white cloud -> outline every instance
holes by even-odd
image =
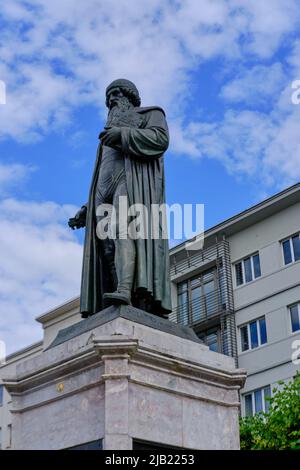
[[[278,190],[300,181],[300,135],[299,131],[300,113],[300,105],[292,104],[292,84],[294,80],[300,79],[300,70],[299,39],[295,39],[290,44],[290,51],[286,58],[287,67],[278,62],[268,65],[256,65],[251,68],[241,68],[234,77],[223,86],[219,95],[226,101],[227,109],[224,114],[213,121],[192,120],[184,125],[182,121],[176,122],[175,129],[180,130],[173,135],[173,150],[177,153],[182,153],[186,149],[185,154],[193,158],[214,158],[224,164],[230,174],[242,177],[251,177],[252,181],[260,185],[262,190],[268,194],[269,189]]]
[[[228,111],[225,115],[224,119],[221,123],[190,122],[184,132],[194,144],[196,148],[190,156],[197,158],[202,157],[213,158],[222,161],[225,165],[230,173],[236,172],[241,174],[245,173],[250,175],[255,173],[260,160],[261,151],[274,136],[274,131],[267,117],[261,114],[255,112],[247,111],[240,112],[236,111]]]
[[[295,182],[300,181],[300,142],[299,133],[300,111],[300,106],[294,106],[293,112],[286,116],[278,123],[274,123],[275,136],[269,143],[264,152],[263,161],[270,175],[270,183],[282,187],[287,186]]]
[[[171,118],[184,113],[183,97],[188,95],[190,73],[204,61],[220,55],[230,58],[237,58],[247,54],[266,57],[271,56],[282,38],[296,27],[300,13],[294,0],[274,0],[267,2],[232,0],[179,0],[175,2],[168,0],[129,0],[91,0],[87,2],[83,0],[40,0],[24,2],[12,0],[3,4],[1,13],[11,26],[3,29],[0,50],[0,77],[7,82],[7,105],[0,111],[0,134],[24,140],[37,138],[53,129],[67,124],[74,109],[82,104],[93,103],[103,110],[103,89],[113,78],[123,76],[133,79],[141,89],[145,105],[158,103],[166,107]]]
[[[17,163],[11,164],[5,164],[0,162],[0,195],[5,195],[8,191],[13,189],[17,185],[19,186],[23,182],[24,182],[32,171],[34,171],[34,167],[26,166],[22,164]]]
[[[22,1],[12,0],[3,5],[1,14],[9,26],[3,29],[0,51],[0,76],[7,84],[7,104],[0,109],[0,135],[25,140],[38,139],[49,132],[69,125],[74,110],[84,104],[94,104],[104,113],[104,88],[112,79],[122,76],[133,79],[141,90],[144,105],[159,104],[166,108],[171,130],[172,150],[196,158],[205,155],[211,158],[218,158],[230,171],[255,175],[262,161],[278,174],[275,179],[292,177],[292,165],[274,165],[274,161],[280,162],[279,156],[273,160],[268,156],[271,148],[276,155],[275,141],[289,153],[285,156],[290,162],[299,163],[296,154],[298,134],[294,125],[287,131],[285,118],[291,120],[296,111],[289,108],[286,97],[290,79],[298,78],[287,76],[280,62],[267,65],[258,61],[271,58],[279,45],[298,29],[300,13],[297,0],[273,0],[266,2],[235,0],[182,0],[174,1],[108,0],[51,0]],[[218,118],[214,125],[203,122],[190,123],[185,104],[190,95],[191,72],[198,68],[201,75],[201,64],[216,57],[225,57],[224,67],[234,73],[231,82],[227,82],[220,91],[228,103],[239,103],[244,109],[239,114],[229,108],[222,121]],[[294,73],[300,71],[299,42],[295,41],[294,50],[287,59]],[[253,113],[253,105],[270,104],[269,114]],[[246,70],[244,63],[248,58],[256,63],[250,70]],[[260,130],[267,128],[266,136],[260,136],[255,128],[258,122]],[[194,129],[196,141],[186,132]],[[241,151],[246,140],[248,149]],[[209,128],[215,133],[209,136]],[[260,150],[260,155],[251,153]],[[278,140],[271,141],[276,134]]]
[[[67,205],[61,206],[51,202],[47,202],[39,204],[34,202],[24,202],[13,199],[7,199],[0,202],[1,221],[0,242],[0,313],[0,339],[5,341],[9,352],[16,350],[41,338],[40,326],[33,320],[36,316],[78,294],[81,270],[82,248],[67,225],[68,218],[74,214],[75,208]]]
[[[239,71],[234,79],[224,85],[220,93],[223,98],[231,102],[239,102],[246,106],[256,106],[260,104],[264,104],[271,105],[273,101],[277,102],[280,95],[286,84],[287,77],[284,74],[282,65],[279,63],[275,63],[270,66],[258,65],[248,69],[244,69]]]
[[[299,136],[300,106],[293,106],[292,110],[288,113],[274,111],[269,114],[262,113],[251,110],[228,110],[221,121],[212,123],[204,122],[191,122],[183,129],[178,138],[173,141],[173,150],[181,154],[183,147],[191,158],[212,158],[220,161],[226,167],[228,172],[233,175],[250,177],[264,189],[272,187],[279,190],[300,180],[300,140]]]
[[[297,29],[299,25],[299,4],[297,0],[270,0],[266,1],[248,0],[230,0],[231,8],[237,8],[238,14],[242,14],[245,22],[243,31],[244,35],[244,50],[257,56],[263,58],[267,58],[271,56],[287,34]]]

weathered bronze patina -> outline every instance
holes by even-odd
[[[157,315],[163,316],[171,311],[168,244],[162,233],[164,229],[160,222],[156,230],[158,237],[152,239],[149,233],[146,239],[134,239],[123,236],[118,226],[116,238],[103,240],[98,237],[96,231],[97,223],[101,221],[97,208],[104,204],[111,203],[119,214],[119,196],[128,197],[128,206],[135,204],[144,204],[151,215],[151,204],[162,205],[165,201],[165,191],[163,155],[169,145],[169,135],[164,111],[159,107],[140,107],[140,99],[138,91],[134,84],[128,80],[118,79],[111,83],[106,90],[106,104],[109,109],[108,118],[105,128],[99,135],[100,139],[88,202],[80,210],[69,222],[70,228],[78,228],[86,226],[83,261],[80,307],[82,316],[87,317],[96,313],[111,304],[130,304]]]

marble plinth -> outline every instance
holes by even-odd
[[[12,444],[13,449],[65,449],[91,442],[101,440],[104,449],[131,449],[135,440],[188,449],[239,449],[239,390],[245,382],[245,370],[236,369],[232,358],[210,351],[190,330],[131,307],[120,306],[109,308],[60,332],[50,347],[38,356],[24,361],[17,366],[16,375],[5,378],[5,384],[12,396],[13,429]]]

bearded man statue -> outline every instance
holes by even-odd
[[[99,136],[100,141],[88,201],[68,223],[72,229],[86,226],[84,247],[80,307],[81,315],[85,318],[98,312],[110,305],[129,304],[159,316],[166,316],[171,310],[168,243],[165,224],[165,188],[163,156],[169,145],[169,134],[164,111],[159,107],[140,107],[141,102],[138,90],[130,80],[119,79],[112,82],[106,89],[106,104],[109,110],[107,122],[104,129]],[[120,202],[121,198],[127,198],[129,207],[146,207],[147,231],[146,237],[131,237],[127,230],[130,223],[130,215],[122,213]],[[115,237],[101,237],[97,228],[103,222],[106,204],[112,204],[115,212]],[[159,219],[151,217],[152,207],[159,207]],[[120,216],[126,219],[125,233],[119,222]]]

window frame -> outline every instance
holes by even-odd
[[[186,325],[197,324],[202,318],[203,313],[205,318],[209,318],[218,313],[221,308],[222,298],[222,294],[219,285],[218,270],[216,266],[214,266],[207,270],[199,272],[199,273],[177,284],[177,301],[178,311],[180,311],[180,306],[183,306],[182,313],[178,313],[179,316],[186,317]],[[214,304],[218,305],[217,309],[211,313],[209,311],[210,307],[206,300],[205,285],[213,281],[214,285],[214,290],[211,292],[214,300]],[[198,297],[199,301],[199,310],[201,310],[202,314],[199,318],[195,319],[195,315],[193,312],[193,307],[196,308],[193,304],[193,291],[200,288],[202,294]],[[179,297],[185,293],[187,300],[186,304],[182,303],[179,302]],[[210,275],[209,279],[205,280],[205,276]],[[186,284],[185,288],[179,287]],[[185,304],[186,308],[184,310]]]
[[[289,266],[297,262],[300,262],[300,259],[295,260],[295,254],[294,247],[292,239],[297,236],[299,236],[298,237],[300,241],[300,232],[297,232],[285,238],[280,241],[281,245],[281,250],[283,262],[283,266]],[[285,262],[284,245],[285,241],[286,242],[289,241],[290,250],[292,259],[292,261],[288,263]]]
[[[8,442],[6,448],[6,449],[10,449],[12,446],[12,425],[11,423],[7,425]]]
[[[272,396],[272,393],[271,384],[269,384],[264,386],[243,394],[243,399],[244,413],[245,417],[248,417],[249,415],[246,414],[246,398],[247,396],[251,396],[252,404],[252,413],[251,417],[258,413],[260,411],[256,411],[255,400],[255,392],[261,391],[262,395],[262,412],[266,413],[267,409],[266,405],[267,403],[266,398],[265,391],[268,387],[270,394],[266,396],[268,397]]]
[[[209,330],[202,331],[198,333],[198,337],[203,341],[206,346],[208,346],[211,351],[219,353],[222,353],[222,340],[221,327],[219,326],[211,328],[207,329]],[[214,333],[216,333],[217,340],[216,342],[218,349],[217,351],[211,350],[207,341],[207,338]]]
[[[244,257],[238,261],[234,263],[234,275],[236,288],[238,288],[245,285],[250,283],[253,282],[261,277],[262,277],[261,266],[260,254],[259,251],[258,251]],[[250,259],[251,273],[252,278],[250,281],[246,281],[245,268],[245,261],[247,260]],[[259,261],[260,274],[259,276],[255,276],[255,271],[253,258],[258,255]],[[241,267],[242,273],[242,283],[238,284],[237,277],[237,267],[240,263]]]
[[[296,302],[288,306],[289,322],[291,334],[299,334],[300,332],[300,328],[294,331],[293,332],[292,319],[291,311],[292,307],[297,306],[298,314],[298,318],[299,324],[300,326],[300,302]]]
[[[268,338],[267,327],[266,316],[264,315],[255,319],[243,324],[239,326],[239,336],[240,340],[239,345],[241,353],[247,353],[245,352],[256,350],[268,344]],[[254,347],[252,347],[251,333],[250,328],[250,324],[253,324],[251,323],[256,323],[258,342],[258,346]],[[248,343],[249,348],[243,350],[242,345],[242,328],[245,328],[243,327],[247,327]],[[265,322],[266,336],[266,342],[262,343],[262,336],[260,322],[263,318]]]

